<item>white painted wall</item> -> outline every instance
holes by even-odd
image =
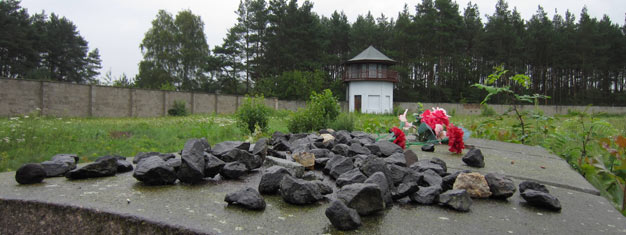
[[[355,112],[354,101],[355,95],[361,95],[361,111],[364,113],[389,113],[393,111],[393,82],[373,81],[353,81],[349,83],[347,93],[349,104],[349,112]]]

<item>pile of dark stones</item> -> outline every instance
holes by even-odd
[[[445,161],[435,157],[430,159],[419,159],[417,154],[411,150],[406,150],[387,140],[377,141],[372,135],[358,131],[349,132],[344,130],[336,131],[325,129],[315,133],[286,134],[276,131],[270,139],[262,138],[253,144],[241,141],[225,141],[211,146],[206,139],[189,139],[179,153],[140,153],[135,156],[133,177],[147,185],[163,185],[174,184],[177,180],[186,184],[196,184],[219,175],[222,179],[239,180],[265,166],[257,189],[247,187],[226,195],[225,200],[228,204],[252,210],[265,210],[266,204],[262,195],[279,195],[287,204],[304,205],[331,201],[325,213],[332,225],[341,230],[353,230],[361,226],[361,216],[375,215],[399,202],[442,206],[461,212],[469,212],[473,198],[487,198],[506,200],[517,191],[512,179],[500,174],[490,173],[485,175],[468,170],[449,172]],[[70,179],[78,179],[108,176],[121,172],[132,171],[134,166],[120,156],[105,156],[81,168],[75,169],[78,158],[74,155],[61,154],[54,156],[52,160],[37,164],[26,164],[16,172],[16,179],[20,184],[37,183],[47,177],[64,175]],[[525,181],[519,185],[520,193],[529,205],[560,212],[561,207],[558,199],[550,194],[545,186],[535,182]],[[468,151],[462,159],[468,166],[480,168],[485,166],[484,157],[479,149],[475,148]],[[434,146],[427,146],[423,151],[434,152]],[[318,174],[320,172],[332,180],[324,181],[324,177]]]

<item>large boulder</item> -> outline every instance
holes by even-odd
[[[229,162],[224,165],[220,172],[220,175],[228,179],[239,179],[246,174],[247,170],[248,171],[245,164],[238,162]]]
[[[550,210],[557,211],[561,211],[561,206],[559,200],[554,196],[548,193],[531,189],[527,189],[521,193],[522,198],[524,198],[527,202],[529,204],[533,206]]]
[[[277,193],[280,188],[280,183],[285,175],[291,176],[291,173],[285,168],[281,166],[274,165],[264,170],[263,174],[259,183],[258,189],[261,194],[273,194]]]
[[[117,159],[113,158],[108,159],[97,162],[92,163],[85,166],[68,172],[65,176],[69,179],[81,179],[101,177],[112,176],[116,174],[117,170]]]
[[[331,203],[331,205],[326,209],[325,214],[326,216],[334,227],[340,230],[352,230],[356,229],[361,226],[361,220],[359,215],[357,211],[348,207],[340,200],[336,200]]]
[[[492,194],[490,190],[489,186],[484,176],[476,171],[472,173],[462,173],[458,175],[453,185],[453,189],[462,189],[466,190],[470,197],[475,198],[488,198]]]
[[[449,190],[439,195],[438,200],[439,204],[446,206],[458,211],[465,212],[469,211],[472,204],[471,198],[467,192],[463,189],[458,189],[456,190]]]
[[[379,148],[380,150],[380,157],[386,157],[390,156],[394,153],[399,152],[399,153],[403,153],[403,149],[395,143],[384,140],[382,140],[375,143]]]
[[[248,187],[243,189],[226,195],[225,200],[229,205],[233,204],[252,210],[264,210],[266,206],[264,199],[255,189]]]
[[[205,149],[210,149],[210,146],[206,139],[202,138],[203,139],[191,139],[186,142],[182,151],[181,156],[181,164],[180,168],[177,172],[177,176],[180,181],[184,183],[196,183],[202,181],[204,177],[205,164],[206,164],[204,156]]]
[[[153,156],[146,158],[139,162],[133,174],[133,177],[142,182],[148,185],[159,185],[172,184],[176,181],[177,177],[174,168],[166,163],[160,156]],[[173,159],[167,160],[169,161]]]
[[[267,166],[271,166],[275,165],[284,167],[285,168],[290,172],[292,176],[300,178],[304,174],[305,168],[301,164],[287,160],[273,157],[267,156],[264,163]]]
[[[426,205],[434,204],[442,190],[440,186],[431,186],[427,187],[420,187],[418,191],[408,196],[413,202]]]
[[[345,173],[353,169],[354,168],[352,160],[349,158],[343,158],[332,167],[330,171],[330,175],[333,179],[337,179],[340,175]]]
[[[489,173],[485,175],[485,179],[487,182],[489,187],[492,194],[490,197],[500,199],[505,199],[510,197],[516,192],[516,188],[513,182],[510,178],[503,176],[505,175],[494,173]]]
[[[349,208],[353,208],[361,215],[369,215],[381,211],[385,209],[385,204],[382,193],[379,186],[376,184],[371,184],[357,183],[344,186],[337,193],[337,199],[342,200]]]
[[[213,177],[220,173],[225,164],[225,162],[211,154],[205,152],[204,156],[205,160],[204,176],[207,177]]]
[[[16,172],[15,177],[16,181],[20,184],[31,184],[38,183],[42,182],[45,177],[47,176],[46,172],[44,168],[41,164],[37,163],[31,163],[21,166]]]
[[[469,166],[473,167],[482,168],[485,166],[484,157],[480,149],[475,148],[470,150],[462,157],[462,161],[465,163]]]
[[[246,151],[248,151],[250,147],[250,143],[248,142],[236,141],[223,141],[225,142],[218,143],[213,146],[213,147],[208,149],[207,152],[211,152],[214,156],[220,157],[234,149],[238,149]]]
[[[369,183],[378,185],[381,191],[383,198],[384,202],[385,200],[386,207],[391,207],[393,204],[393,200],[391,192],[391,186],[386,176],[381,172],[376,172],[366,179],[364,183]]]
[[[357,168],[353,168],[353,169],[340,175],[337,179],[336,182],[337,186],[341,188],[342,187],[349,184],[358,183],[362,183],[368,178]]]
[[[280,182],[280,192],[281,196],[285,202],[292,204],[299,205],[315,203],[316,202],[323,198],[322,194],[320,192],[320,187],[316,183],[309,181],[294,178],[286,174]]]
[[[530,189],[547,193],[549,193],[549,191],[545,185],[532,181],[524,181],[519,184],[519,188],[520,194],[527,190],[528,189]]]
[[[51,177],[62,176],[66,174],[67,172],[71,170],[71,165],[69,165],[65,162],[61,161],[45,161],[41,163],[41,165],[44,169],[46,173],[46,177]]]

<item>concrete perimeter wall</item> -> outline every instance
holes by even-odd
[[[182,92],[112,87],[92,85],[83,85],[67,83],[8,79],[0,79],[0,116],[9,116],[24,115],[35,111],[39,109],[42,115],[73,117],[150,117],[167,115],[167,110],[171,108],[175,101],[184,101],[190,113],[210,113],[227,114],[236,112],[237,108],[243,103],[245,96],[189,92]],[[427,103],[423,103],[425,108],[440,107],[451,113],[467,115],[480,114],[481,110],[479,104]],[[274,109],[296,110],[305,107],[306,101],[297,101],[279,100],[275,98],[265,98],[265,104]],[[546,115],[565,114],[570,110],[584,111],[588,106],[538,106]],[[600,112],[626,114],[626,107],[591,106],[589,112]],[[418,103],[394,102],[394,107],[408,108],[410,113],[415,112]],[[510,106],[502,105],[490,105],[497,113],[504,113]],[[341,102],[342,111],[348,111],[347,102]],[[534,110],[534,105],[524,105],[523,110]]]

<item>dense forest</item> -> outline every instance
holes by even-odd
[[[204,33],[204,21],[188,9],[175,14],[160,10],[139,46],[143,56],[137,77],[117,79],[114,85],[177,90],[189,90],[238,94],[262,94],[283,99],[307,99],[311,91],[329,88],[342,100],[345,96],[345,85],[341,80],[344,62],[371,45],[398,62],[393,68],[399,72],[399,82],[395,87],[394,101],[450,102],[477,103],[486,94],[470,85],[481,82],[494,71],[494,66],[503,65],[509,72],[506,76],[522,73],[531,77],[532,83],[528,92],[551,96],[545,104],[626,105],[626,24],[621,26],[606,15],[600,19],[591,17],[585,8],[577,15],[568,11],[563,15],[556,13],[550,18],[541,5],[529,20],[522,19],[518,11],[503,0],[497,2],[495,12],[483,19],[477,5],[471,3],[461,7],[451,0],[424,0],[414,8],[407,5],[395,16],[364,14],[351,23],[343,12],[335,12],[329,16],[320,16],[314,12],[313,2],[292,0],[242,0],[237,11],[237,23],[227,30],[222,44],[208,47]],[[36,49],[24,54],[15,55],[13,45],[17,45],[0,36],[0,54],[3,66],[0,76],[19,77],[29,75],[28,69],[15,70],[17,65],[4,66],[5,61],[18,61],[49,54]],[[29,17],[6,13],[6,5],[16,1],[3,1],[0,27],[12,28],[24,22],[4,23],[7,18],[17,17],[35,25],[34,21],[39,15]],[[47,59],[41,59],[37,68],[45,68],[47,74],[52,73]],[[21,38],[28,41],[32,38],[28,30]],[[48,19],[44,18],[44,22],[59,18],[53,15]]]

